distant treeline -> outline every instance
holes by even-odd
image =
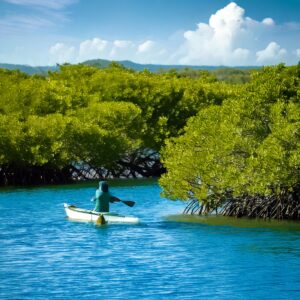
[[[165,173],[160,180],[165,196],[171,199],[193,200],[192,212],[205,213],[222,208],[224,214],[242,216],[283,217],[300,218],[299,192],[300,172],[300,65],[288,67],[281,65],[251,71],[230,69],[209,71],[184,69],[179,70],[173,69],[153,73],[147,70],[137,71],[113,63],[102,69],[85,65],[64,65],[57,71],[42,75],[28,75],[20,72],[0,69],[0,184],[33,184],[70,181],[74,179],[118,177],[160,176]]]
[[[160,74],[172,74],[178,77],[183,77],[195,79],[204,76],[214,78],[215,80],[222,81],[229,83],[238,84],[242,84],[250,81],[251,77],[251,73],[257,69],[241,69],[229,68],[209,70],[203,70],[187,68],[182,69],[162,69],[157,72]]]
[[[224,67],[202,66],[187,66],[173,65],[175,66],[161,65],[139,64],[128,61],[122,61],[118,63],[122,66],[135,71],[141,71],[148,70],[151,72],[158,74],[172,74],[177,77],[198,78],[204,75],[213,77],[218,80],[223,81],[230,83],[236,83],[238,84],[248,82],[250,81],[250,76],[251,72],[261,69],[260,67]],[[97,59],[84,62],[83,64],[89,65],[100,69],[109,67],[113,63],[106,60]]]
[[[110,68],[112,64],[117,64],[125,68],[133,70],[138,72],[147,70],[151,72],[160,74],[165,73],[175,73],[179,76],[183,76],[191,78],[195,78],[203,75],[203,72],[215,76],[216,79],[230,83],[244,83],[250,80],[251,71],[260,69],[260,67],[228,67],[206,66],[194,66],[172,65],[139,64],[128,60],[124,61],[114,62],[102,59],[95,59],[83,62],[84,65],[95,67],[101,69],[106,68]],[[49,71],[58,71],[60,66],[31,66],[25,65],[3,64],[0,63],[0,68],[11,70],[18,70],[30,75],[42,75],[47,76]]]

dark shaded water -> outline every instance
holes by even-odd
[[[90,223],[71,222],[66,219],[63,207],[64,202],[72,203],[83,208],[91,208],[90,198],[94,194],[95,186],[87,185],[66,186],[47,188],[3,190],[0,195],[0,299],[300,299],[300,226],[296,223],[272,223],[240,221],[198,219],[182,218],[177,216],[167,217],[181,212],[184,206],[179,202],[173,202],[160,198],[158,185],[154,182],[115,182],[110,190],[121,199],[137,201],[134,209],[120,204],[114,204],[111,210],[140,217],[142,223],[138,225],[111,225],[98,227]]]

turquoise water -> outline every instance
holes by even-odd
[[[136,207],[130,208],[121,204],[113,204],[112,210],[128,215],[138,216],[143,223],[136,225],[110,225],[98,227],[90,223],[73,222],[66,219],[63,207],[64,202],[72,203],[83,208],[91,208],[90,199],[95,189],[94,185],[79,185],[44,188],[1,190],[0,198],[0,299],[300,299],[300,230],[298,225],[266,226],[261,223],[250,226],[239,226],[238,222],[229,226],[223,222],[216,223],[197,220],[191,223],[189,219],[169,216],[179,214],[184,207],[182,203],[169,201],[159,197],[160,189],[155,182],[141,181],[114,183],[111,188],[112,193],[123,199],[136,201]]]

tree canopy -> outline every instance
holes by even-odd
[[[169,140],[162,154],[164,164],[168,171],[160,180],[164,193],[168,198],[185,200],[196,199],[208,207],[222,206],[231,197],[256,196],[279,195],[286,192],[298,192],[300,180],[300,65],[293,67],[286,67],[282,65],[274,67],[267,67],[261,72],[254,73],[250,83],[241,86],[239,92],[224,100],[222,105],[212,105],[201,110],[196,116],[189,119],[183,135]]]
[[[157,152],[164,146],[166,138],[179,135],[187,120],[202,108],[214,104],[220,103],[236,90],[231,90],[223,83],[213,81],[208,77],[202,77],[192,80],[188,78],[179,78],[165,74],[156,75],[148,71],[136,72],[125,68],[115,63],[104,70],[84,65],[63,65],[58,72],[49,72],[48,76],[30,76],[17,71],[0,70],[0,160],[2,183],[7,182],[8,178],[26,177],[27,170],[48,168],[58,171],[68,168],[73,169],[74,166],[87,165],[94,168],[116,168],[116,162],[132,153],[145,149],[144,153]]]

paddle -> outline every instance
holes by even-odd
[[[121,202],[125,204],[130,207],[132,207],[136,204],[135,203],[134,201],[126,200],[122,200],[116,197],[112,196],[111,198],[112,202]]]

